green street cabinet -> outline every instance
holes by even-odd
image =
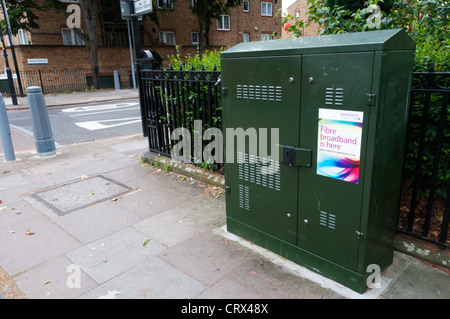
[[[314,271],[360,293],[366,291],[380,274],[393,262],[393,248],[400,194],[411,81],[415,47],[414,41],[401,29],[241,43],[221,53],[223,117],[224,133],[227,230]]]

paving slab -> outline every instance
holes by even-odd
[[[0,206],[5,208],[0,212],[0,229],[10,229],[11,232],[14,228],[15,230],[15,225],[32,221],[35,218],[40,216],[40,214],[35,208],[30,205],[25,200],[21,199],[14,202],[9,202],[8,204],[2,203]]]
[[[225,277],[213,285],[207,288],[202,294],[197,297],[197,299],[264,299],[264,296],[257,292],[249,288],[237,281],[229,277]]]
[[[384,297],[394,299],[450,299],[450,276],[445,272],[435,268],[428,266],[417,260],[410,258],[410,261],[395,280],[383,294]]]
[[[168,246],[173,246],[183,241],[197,233],[212,227],[225,218],[225,205],[221,202],[215,199],[203,195],[194,198],[188,202],[165,211],[159,214],[144,220],[134,225],[134,227],[153,238],[157,239]]]
[[[167,248],[156,240],[150,238],[132,227],[129,227],[96,241],[69,252],[65,255],[75,264],[79,265],[83,271],[84,271],[98,283],[103,283],[128,270],[133,267],[146,261],[151,257],[163,251]],[[144,245],[147,240],[149,241]]]
[[[9,174],[7,173],[0,177],[0,191],[1,191],[9,189],[13,189],[19,186],[30,184],[30,182],[22,177],[22,176],[14,174]]]
[[[63,229],[83,244],[87,244],[126,228],[141,220],[140,217],[118,206],[115,201],[109,200],[111,201],[104,202],[72,212],[63,216],[57,216],[53,218],[53,221]]]
[[[210,229],[197,234],[160,254],[160,258],[186,273],[186,274],[207,286],[212,286],[254,256],[246,249],[237,243],[229,241],[212,233]]]
[[[76,298],[98,286],[98,284],[69,259],[66,256],[62,255],[41,264],[15,277],[20,289],[27,292],[27,297],[31,299],[72,299]]]
[[[329,290],[319,286],[314,282],[308,279],[297,276],[280,266],[261,256],[256,256],[238,268],[229,275],[230,278],[240,283],[251,290],[256,292],[265,298],[288,299],[321,299]]]
[[[114,296],[113,299],[191,299],[197,297],[206,289],[204,285],[196,281],[157,257],[153,257],[146,261],[110,280],[80,297],[80,299],[95,299],[107,296]]]
[[[38,215],[36,217],[8,227],[0,228],[0,263],[11,277],[20,273],[67,252],[81,246],[81,243],[68,234],[43,215]]]
[[[156,215],[167,210],[177,206],[192,199],[192,196],[185,192],[175,194],[171,191],[164,188],[156,184],[149,186],[147,182],[145,187],[140,183],[136,183],[133,185],[142,185],[132,193],[127,194],[116,201],[115,205],[121,207],[131,213],[145,219]]]

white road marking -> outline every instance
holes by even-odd
[[[141,121],[141,117],[133,117],[129,118],[114,119],[104,120],[91,121],[81,122],[76,122],[75,124],[80,127],[89,130],[97,130],[110,128],[139,122]],[[125,121],[119,123],[113,124],[107,125],[109,124],[101,124],[104,123],[118,122],[119,121]]]

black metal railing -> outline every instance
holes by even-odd
[[[215,69],[213,71],[195,70],[183,71],[180,67],[180,70],[149,70],[143,69],[141,74],[142,94],[141,100],[144,104],[148,134],[150,150],[165,155],[171,156],[172,147],[178,143],[178,137],[170,138],[176,128],[186,128],[190,134],[191,140],[190,161],[212,170],[222,171],[224,164],[220,162],[212,163],[205,163],[198,158],[201,151],[206,145],[202,138],[202,145],[195,145],[194,136],[214,127],[222,130],[222,114],[220,94],[220,72]],[[187,154],[177,154],[182,158]],[[194,121],[201,121],[200,126]],[[195,132],[198,128],[202,132]]]
[[[94,88],[92,76],[94,70],[90,68],[78,68],[76,69],[55,69],[51,70],[43,69],[23,71],[19,71],[22,84],[24,88],[31,86],[40,86],[45,94],[50,93],[60,93],[78,91],[86,91]],[[131,68],[127,66],[98,67],[98,72],[100,76],[100,88],[114,88],[114,80],[113,75],[114,71],[118,71],[121,88],[132,87]],[[7,80],[0,80],[0,92],[9,96],[10,92]],[[14,84],[17,95],[18,93],[18,86],[17,79],[14,79]]]
[[[399,231],[425,240],[437,244],[441,248],[450,248],[450,239],[448,235],[448,229],[450,216],[450,115],[448,111],[449,107],[450,81],[450,72],[435,72],[432,64],[428,72],[415,72],[412,87],[409,119],[408,126],[408,134],[403,181],[403,191],[400,208],[398,226]]]

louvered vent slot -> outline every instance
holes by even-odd
[[[238,175],[239,179],[278,191],[282,190],[281,189],[281,169],[279,161],[273,161],[269,159],[262,157],[239,152],[238,155]]]
[[[240,208],[244,209],[248,211],[250,210],[249,205],[249,187],[240,184],[239,187],[239,204]]]
[[[342,88],[326,88],[325,97],[325,104],[330,105],[343,105],[344,99],[344,89]]]
[[[319,216],[319,224],[322,226],[327,227],[331,229],[336,229],[336,216],[332,214],[327,213],[323,211],[320,211]]]
[[[243,85],[236,85],[236,98],[240,99],[256,100],[282,102],[282,87],[280,86]]]

